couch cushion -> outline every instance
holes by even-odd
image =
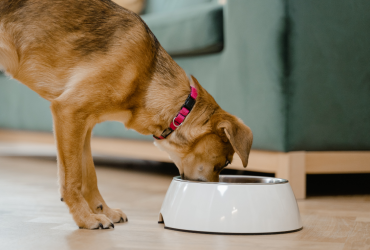
[[[161,44],[168,53],[173,56],[197,54],[215,52],[222,50],[223,46],[223,6],[213,1],[208,3],[199,4],[195,6],[168,12],[146,14],[141,16],[155,35]]]

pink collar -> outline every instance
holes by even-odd
[[[162,136],[157,137],[153,135],[154,138],[158,140],[164,139],[168,136],[180,126],[181,126],[185,119],[192,109],[194,107],[198,93],[197,94],[197,90],[195,87],[191,86],[191,93],[190,93],[181,109],[174,118],[169,127],[164,130],[161,135]]]

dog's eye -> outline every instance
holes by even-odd
[[[214,171],[220,171],[231,163],[230,162],[229,160],[226,160],[225,165],[221,167],[217,166],[219,167],[215,166],[214,168]]]
[[[224,168],[228,166],[230,163],[230,161],[228,160],[226,160]]]

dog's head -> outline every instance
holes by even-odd
[[[197,100],[196,108],[192,111],[192,118],[186,120],[183,125],[172,135],[170,141],[169,139],[158,141],[155,144],[168,153],[178,168],[182,178],[187,180],[208,181],[217,182],[219,179],[219,174],[228,164],[232,162],[235,151],[242,161],[244,167],[247,167],[250,150],[252,145],[253,137],[251,130],[238,118],[221,109],[212,97],[199,84],[195,79],[197,87],[200,93],[200,100]]]
[[[182,174],[183,179],[218,182],[219,178],[219,174],[228,164],[232,162],[235,151],[241,159],[244,167],[246,167],[248,163],[249,154],[253,140],[253,136],[250,128],[245,125],[237,118],[223,111],[222,113],[213,115],[210,120],[211,126],[211,131],[199,137],[193,144],[187,154],[183,155],[179,169]]]

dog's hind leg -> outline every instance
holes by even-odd
[[[84,145],[85,138],[89,128],[91,118],[89,116],[80,105],[73,104],[73,97],[68,97],[63,100],[55,100],[51,102],[51,109],[53,114],[54,126],[54,131],[57,144],[59,166],[64,169],[64,189],[62,194],[65,202],[67,204],[75,222],[81,228],[93,229],[102,228],[108,228],[114,225],[112,222],[105,214],[94,214],[90,208],[88,203],[83,196],[82,191],[82,169]],[[65,104],[67,99],[68,105]],[[76,100],[81,102],[81,100]]]
[[[84,145],[82,163],[83,161],[83,179],[82,192],[84,197],[88,203],[92,211],[97,214],[104,214],[111,220],[116,223],[123,222],[127,221],[127,215],[119,209],[112,209],[106,204],[99,191],[97,183],[97,178],[93,161],[90,144],[91,138],[91,133],[92,129],[89,129],[86,135]]]

